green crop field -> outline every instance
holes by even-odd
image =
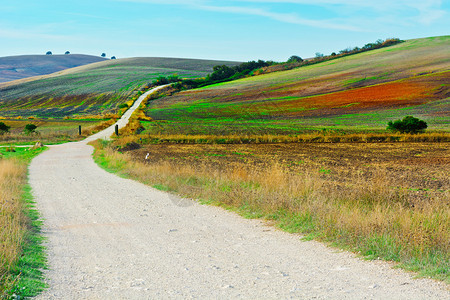
[[[101,62],[66,70],[54,75],[31,81],[23,81],[0,84],[0,116],[6,117],[31,116],[42,118],[72,116],[95,115],[117,112],[118,106],[136,95],[139,89],[149,84],[158,77],[176,74],[183,78],[193,78],[205,76],[212,71],[213,66],[221,64],[235,65],[235,62],[163,58],[129,58]]]
[[[147,133],[226,134],[238,133],[259,134],[264,133],[289,134],[321,129],[351,130],[384,130],[388,121],[408,115],[414,115],[425,119],[433,130],[449,131],[450,104],[449,100],[450,62],[450,36],[410,40],[391,47],[361,53],[287,71],[282,71],[209,86],[200,89],[184,91],[175,95],[154,100],[148,104],[147,115],[157,121],[143,124]]]

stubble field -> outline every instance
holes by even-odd
[[[148,164],[169,163],[183,167],[189,166],[195,169],[210,169],[219,172],[227,172],[234,170],[258,171],[263,172],[275,165],[293,174],[315,173],[328,184],[344,188],[358,185],[362,181],[368,182],[381,175],[386,180],[391,188],[403,190],[408,196],[407,202],[412,206],[422,205],[435,196],[450,205],[450,200],[445,198],[450,190],[450,182],[447,171],[450,167],[450,149],[448,143],[297,143],[288,144],[240,144],[234,145],[226,144],[204,145],[200,144],[188,145],[150,145],[129,152],[135,160]]]

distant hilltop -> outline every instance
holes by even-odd
[[[0,83],[35,76],[45,75],[75,67],[89,64],[106,60],[106,59],[100,56],[96,56],[79,54],[65,54],[61,55],[26,55],[16,56],[0,57]]]

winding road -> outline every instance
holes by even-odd
[[[45,272],[49,287],[38,299],[187,299],[193,298],[210,299],[281,299],[450,299],[450,292],[445,284],[425,279],[413,279],[411,274],[393,268],[386,262],[361,260],[350,253],[329,248],[318,242],[300,240],[300,236],[281,232],[259,220],[247,220],[217,207],[205,206],[161,192],[143,184],[107,173],[96,165],[91,156],[93,149],[87,142],[110,136],[115,129],[111,127],[83,141],[54,146],[34,159],[29,170],[30,182],[38,209],[42,214],[48,252],[49,270]],[[118,123],[120,127],[124,126],[132,112],[147,95],[143,95]]]

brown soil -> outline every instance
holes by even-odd
[[[450,148],[448,143],[341,143],[334,144],[327,143],[293,144],[197,145],[147,145],[139,149],[128,151],[136,160],[146,161],[146,163],[160,163],[168,161],[178,164],[201,168],[209,168],[223,172],[232,169],[241,168],[265,170],[276,164],[294,173],[317,172],[332,185],[350,186],[356,184],[362,180],[371,180],[379,176],[386,177],[393,188],[401,188],[408,192],[410,202],[425,201],[434,193],[448,193],[450,186],[450,180],[448,176],[448,170],[450,166]]]

